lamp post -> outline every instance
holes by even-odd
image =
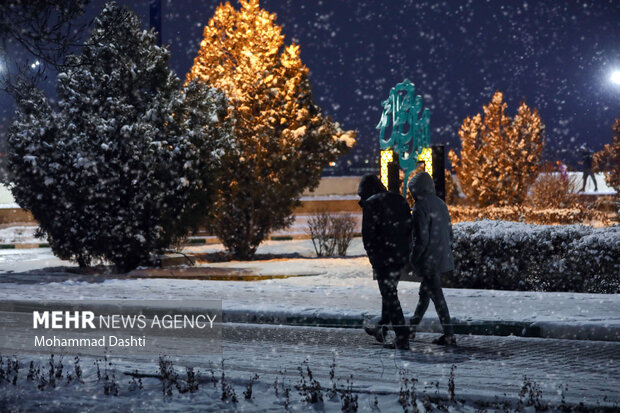
[[[439,197],[445,202],[446,191],[445,182],[445,144],[431,144],[432,160],[432,177],[434,182],[436,194]]]

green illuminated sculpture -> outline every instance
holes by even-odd
[[[391,149],[397,154],[400,168],[404,171],[403,188],[403,196],[406,196],[407,184],[409,176],[416,168],[418,157],[424,149],[430,147],[430,135],[429,131],[430,113],[429,109],[425,108],[420,117],[419,114],[422,109],[422,99],[420,95],[415,96],[415,86],[406,78],[403,82],[399,83],[390,90],[389,97],[382,103],[383,109],[381,120],[375,129],[380,129],[379,145],[381,150]],[[390,136],[386,138],[386,133],[391,124],[391,131]]]

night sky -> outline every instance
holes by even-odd
[[[445,143],[451,148],[459,148],[458,130],[464,118],[482,111],[482,105],[487,104],[495,90],[501,90],[508,105],[508,115],[513,116],[519,103],[523,100],[540,111],[546,130],[545,160],[561,160],[575,166],[579,158],[577,148],[584,143],[592,150],[598,150],[612,139],[611,127],[615,118],[620,117],[620,84],[614,84],[610,79],[612,72],[620,69],[620,0],[576,1],[446,1],[442,2],[403,0],[262,0],[261,7],[277,14],[277,21],[283,28],[287,44],[294,40],[300,44],[302,61],[309,67],[314,97],[326,113],[341,123],[344,128],[358,130],[358,146],[339,163],[335,173],[357,175],[377,165],[378,134],[375,128],[381,113],[381,101],[387,97],[391,87],[406,78],[412,81],[431,111],[431,143]],[[191,66],[202,38],[202,31],[220,1],[163,0],[163,42],[171,46],[171,66],[182,79]],[[119,2],[129,6],[143,18],[144,26],[148,26],[149,0]],[[0,98],[2,124],[0,132],[4,133],[12,111],[11,98],[3,94]],[[41,86],[52,96],[56,74],[50,71],[48,81]],[[92,1],[87,17],[92,17],[102,9],[103,2]],[[23,61],[26,55],[10,48],[10,58]]]

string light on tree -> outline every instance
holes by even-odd
[[[235,121],[236,149],[223,157],[223,174],[213,216],[208,224],[234,257],[243,258],[253,255],[257,247],[271,231],[283,228],[291,223],[290,216],[305,188],[315,188],[319,182],[322,168],[335,161],[355,143],[356,132],[343,130],[338,123],[325,116],[314,101],[311,93],[308,68],[301,61],[299,44],[293,43],[285,46],[285,37],[280,26],[276,24],[276,15],[261,8],[258,0],[240,0],[240,8],[236,9],[228,2],[219,5],[204,30],[200,49],[186,78],[188,82],[194,79],[219,88],[229,99],[231,116]]]
[[[522,204],[530,186],[536,178],[543,148],[544,125],[537,110],[531,108],[523,101],[518,108],[516,115],[512,118],[506,114],[507,105],[503,100],[503,93],[496,91],[490,103],[483,107],[483,112],[464,120],[458,133],[461,141],[460,156],[451,150],[449,156],[460,183],[466,195],[480,207],[495,205],[501,206]]]

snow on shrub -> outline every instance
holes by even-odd
[[[214,192],[215,174],[220,165],[221,149],[230,146],[230,127],[224,119],[227,115],[227,101],[222,93],[203,84],[191,82],[183,89],[180,81],[168,67],[169,51],[156,45],[156,33],[141,29],[141,22],[135,14],[109,2],[95,22],[90,38],[80,55],[71,57],[66,71],[58,75],[58,107],[56,112],[40,90],[25,87],[17,100],[17,114],[9,133],[9,170],[13,195],[22,208],[30,210],[39,223],[41,234],[47,235],[51,248],[60,258],[75,260],[82,266],[90,265],[94,260],[107,259],[123,270],[129,270],[148,260],[150,252],[159,252],[185,233],[209,204]]]
[[[486,220],[473,222],[463,222],[454,225],[454,237],[453,249],[456,268],[453,274],[446,276],[445,282],[448,286],[466,288],[502,289],[615,293],[620,292],[620,226],[595,229],[591,227],[579,225],[546,226],[511,222]]]

